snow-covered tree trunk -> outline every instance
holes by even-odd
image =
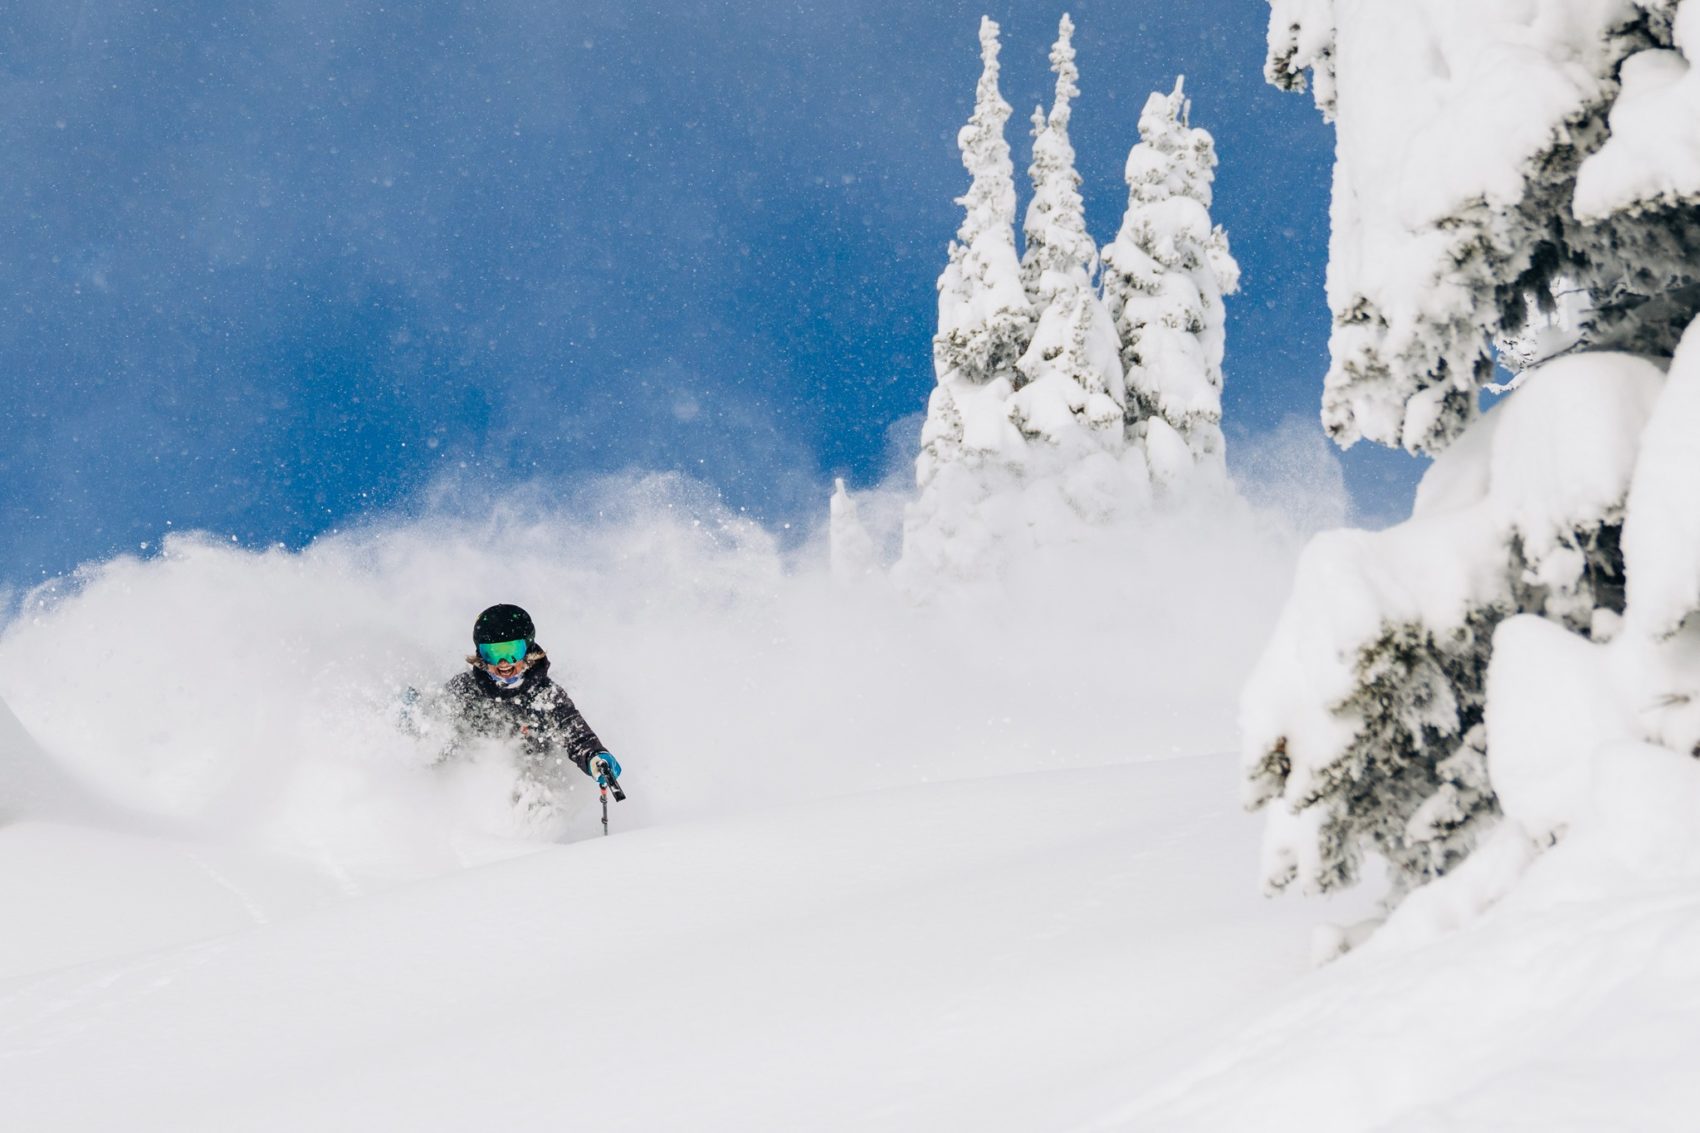
[[[1155,484],[1172,492],[1193,484],[1226,484],[1225,447],[1220,426],[1225,317],[1222,297],[1238,288],[1238,266],[1230,254],[1224,231],[1212,224],[1209,212],[1216,156],[1209,132],[1189,126],[1189,103],[1179,79],[1171,95],[1152,94],[1139,120],[1141,140],[1131,151],[1125,168],[1130,198],[1118,236],[1103,252],[1105,299],[1120,341],[1126,384],[1125,432],[1130,451],[1145,463]]]
[[[1323,421],[1341,443],[1365,438],[1440,455],[1420,486],[1411,519],[1384,532],[1329,532],[1307,548],[1287,610],[1242,699],[1248,802],[1271,808],[1264,866],[1269,885],[1326,889],[1355,880],[1361,855],[1375,852],[1392,864],[1392,899],[1457,867],[1503,813],[1515,837],[1544,845],[1593,816],[1587,794],[1612,774],[1611,745],[1657,745],[1696,777],[1700,748],[1700,512],[1693,504],[1700,353],[1700,88],[1687,52],[1700,49],[1700,4],[1652,0],[1558,0],[1538,6],[1487,0],[1467,10],[1443,0],[1272,0],[1268,76],[1279,85],[1301,89],[1308,68],[1320,108],[1338,123],[1329,296],[1335,319]],[[1521,352],[1518,385],[1483,416],[1476,402],[1496,340]]]

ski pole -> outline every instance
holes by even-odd
[[[607,762],[597,758],[592,763],[592,772],[599,777],[599,790],[602,813],[602,823],[604,836],[609,834],[608,813],[608,795],[611,787],[616,801],[624,801],[626,796]]]

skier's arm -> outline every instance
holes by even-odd
[[[438,742],[438,751],[431,765],[440,766],[453,760],[473,731],[469,718],[473,699],[464,677],[457,677],[436,688],[423,693],[410,687],[404,693],[404,718],[401,730],[417,739],[435,738]]]
[[[590,761],[599,754],[605,752],[606,748],[569,697],[562,690],[557,704],[551,709],[550,718],[553,745],[565,754],[584,774],[591,775]]]
[[[415,738],[423,737],[427,726],[425,719],[419,690],[411,685],[403,687],[397,698],[394,721],[397,728],[406,735]]]

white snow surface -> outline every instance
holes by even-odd
[[[1621,210],[1691,201],[1700,191],[1700,140],[1692,126],[1700,112],[1700,77],[1692,69],[1691,58],[1700,47],[1700,4],[1685,0],[1676,7],[1673,25],[1675,50],[1650,49],[1636,53],[1623,62],[1620,74],[1622,88],[1609,114],[1610,135],[1603,146],[1583,162],[1577,174],[1574,210],[1580,220],[1600,219]]]
[[[1232,765],[1220,756],[905,788],[579,843],[204,941],[0,982],[8,1039],[0,1083],[20,1129],[463,1129],[1044,1128],[1073,1108],[1057,1085],[1125,1064],[1260,984],[1303,971],[1305,909],[1263,906],[1243,876],[1253,830],[1225,804]],[[282,902],[277,890],[240,878],[257,907]],[[50,846],[74,832],[24,829],[21,838]],[[177,915],[215,916],[182,901]],[[211,906],[224,895],[208,884],[201,899]]]
[[[1488,910],[1437,931],[1419,890],[1369,943],[1317,973],[1228,1013],[1167,1051],[1155,1085],[1078,1130],[1539,1130],[1692,1129],[1700,1091],[1689,1057],[1700,1041],[1700,979],[1692,959],[1700,945],[1700,896],[1693,852],[1677,872],[1654,873],[1620,853],[1639,808],[1656,787],[1672,785],[1652,770],[1628,781],[1640,789],[1616,821],[1573,836],[1534,862],[1515,890]],[[1681,804],[1700,803],[1697,768],[1663,756],[1654,768],[1682,783]],[[1497,839],[1471,857],[1459,875],[1502,848],[1507,869],[1527,861],[1528,853]],[[1692,829],[1691,818],[1679,827],[1657,822],[1659,831]]]
[[[55,593],[36,594],[0,638],[0,770],[7,796],[0,834],[0,1089],[6,1128],[35,1130],[1074,1129],[1430,1129],[1437,1114],[1477,1128],[1532,1115],[1551,1127],[1683,1128],[1696,1096],[1687,1065],[1700,1008],[1699,851],[1673,817],[1700,799],[1692,768],[1655,748],[1569,821],[1570,835],[1495,905],[1508,865],[1423,906],[1415,897],[1369,946],[1312,971],[1307,925],[1365,916],[1367,893],[1330,905],[1257,895],[1258,824],[1235,806],[1232,701],[1289,580],[1295,536],[1250,509],[1191,529],[1176,517],[1135,558],[1057,559],[1010,577],[1000,598],[915,607],[877,583],[833,584],[823,541],[798,555],[669,481],[602,490],[590,518],[511,503],[486,519],[401,521],[328,538],[298,554],[181,536],[155,557],[101,563]],[[393,688],[454,672],[473,612],[494,599],[528,605],[565,683],[627,767],[612,838],[599,838],[592,806],[553,844],[503,818],[501,766],[432,772],[429,751],[392,728]],[[74,641],[82,680],[66,683],[42,660]],[[1508,839],[1503,857],[1524,863],[1533,852]]]
[[[1504,812],[1532,838],[1549,838],[1564,832],[1575,815],[1585,808],[1595,787],[1593,761],[1597,750],[1632,734],[1632,719],[1620,706],[1620,693],[1606,668],[1604,650],[1544,619],[1527,615],[1511,618],[1496,629],[1489,683],[1488,744],[1492,757],[1492,780]]]
[[[1700,609],[1700,508],[1695,507],[1694,490],[1700,483],[1700,447],[1693,442],[1700,429],[1700,329],[1689,327],[1672,361],[1666,384],[1641,442],[1636,478],[1627,505],[1624,551],[1628,566],[1629,614],[1637,632],[1660,639],[1675,633],[1690,616]]]
[[[1638,446],[1663,385],[1664,375],[1653,363],[1628,355],[1592,353],[1554,360],[1531,372],[1506,405],[1507,423],[1496,431],[1488,472],[1491,495],[1500,523],[1525,541],[1525,554],[1549,573],[1562,574],[1554,559],[1564,551],[1560,543],[1573,529],[1622,514],[1637,459]]]

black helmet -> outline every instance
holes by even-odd
[[[529,614],[522,608],[509,604],[498,604],[485,609],[477,618],[473,632],[474,645],[511,641],[523,638],[528,641],[535,641],[535,627]]]

